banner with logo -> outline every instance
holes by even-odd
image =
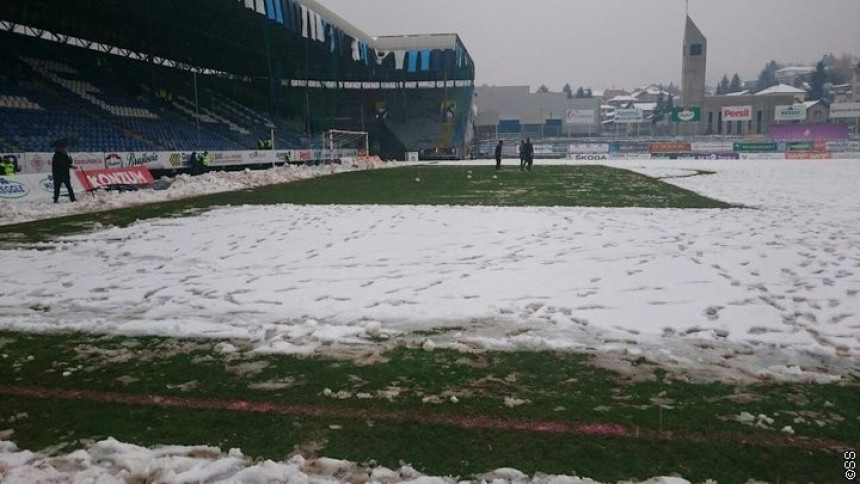
[[[649,144],[649,152],[654,153],[666,153],[689,152],[691,151],[691,144],[682,142],[657,142]]]
[[[609,160],[642,160],[651,159],[651,154],[647,153],[609,153]]]
[[[776,142],[772,142],[743,141],[744,142],[733,142],[733,151],[738,152],[776,152],[778,147]]]
[[[724,153],[696,153],[692,155],[692,158],[698,160],[736,160],[740,159],[740,155],[737,153],[722,152]]]
[[[595,110],[575,109],[569,109],[566,113],[566,123],[572,125],[589,125],[595,122]]]
[[[610,155],[606,154],[576,154],[568,156],[570,157],[568,158],[577,161],[603,161],[608,160]]]
[[[860,118],[860,102],[854,102],[852,103],[837,103],[831,104],[829,114],[830,118]]]
[[[797,104],[799,105],[779,105],[775,106],[775,121],[802,121],[806,119],[806,106]]]
[[[778,143],[778,151],[803,152],[813,151],[813,143],[810,141],[802,141],[798,142]]]
[[[691,151],[697,152],[712,153],[726,152],[733,151],[733,142],[729,141],[706,141],[702,142],[691,142]]]
[[[671,119],[674,123],[687,122],[697,122],[701,120],[701,107],[697,106],[686,108],[677,107],[673,108]]]
[[[129,167],[112,169],[92,170],[88,171],[78,170],[75,173],[82,186],[88,190],[92,190],[110,185],[147,185],[155,182],[148,168],[138,166],[136,167]]]
[[[832,153],[821,153],[809,152],[805,153],[801,152],[789,152],[784,154],[787,160],[809,160],[832,159]]]
[[[592,153],[605,153],[609,152],[609,143],[580,143],[578,144],[572,144],[568,145],[568,153],[581,153],[585,154]]]
[[[98,152],[69,152],[68,154],[72,159],[75,166],[82,170],[97,170],[105,168],[105,162],[104,153]]]
[[[51,165],[54,152],[33,152],[33,153],[24,153],[25,162],[20,173],[51,173]]]
[[[860,151],[860,141],[838,140],[840,141],[826,141],[826,151],[835,152],[853,152]]]
[[[722,119],[724,122],[731,121],[750,121],[753,119],[752,112],[752,105],[747,105],[745,106],[726,106],[722,107]]]
[[[13,177],[6,177],[0,176],[0,200],[11,202],[52,202],[53,198],[53,177],[49,174],[19,174]],[[79,180],[73,177],[70,184],[77,195],[85,191]],[[60,193],[61,197],[65,197],[67,193],[65,186],[63,186]]]
[[[745,160],[785,160],[785,154],[773,152],[774,153],[762,152],[752,152],[750,153],[739,153],[740,159]]]
[[[644,122],[643,113],[641,109],[632,108],[626,109],[619,109],[621,108],[615,110],[614,115],[614,119],[615,123],[629,124],[630,123],[640,123]]]

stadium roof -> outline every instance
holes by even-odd
[[[338,69],[330,63],[307,61],[331,57],[334,41],[330,42],[315,31],[315,39],[291,31],[274,19],[262,0],[78,0],[70,1],[48,0],[3,0],[0,4],[0,29],[66,43],[65,37],[120,49],[136,54],[138,58],[166,59],[199,68],[261,78],[270,77],[272,68],[276,77],[304,76],[326,78]],[[471,57],[456,34],[371,37],[315,0],[294,0],[296,9],[301,8],[339,29],[345,34],[378,51],[453,49],[471,65]],[[365,66],[347,67],[359,59],[347,57],[339,72],[352,76],[369,76],[372,51],[359,47]],[[285,16],[290,12],[278,10]],[[275,65],[269,66],[270,57]]]

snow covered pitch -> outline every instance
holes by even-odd
[[[100,332],[249,339],[262,352],[306,353],[335,351],[402,336],[404,343],[423,341],[414,331],[435,329],[431,344],[436,347],[583,351],[629,359],[645,358],[680,373],[723,379],[771,378],[802,381],[834,381],[856,369],[860,348],[860,216],[855,185],[860,173],[858,160],[812,161],[703,161],[671,160],[608,163],[658,177],[713,198],[750,207],[720,210],[559,208],[555,207],[512,208],[453,206],[254,206],[223,208],[187,218],[144,221],[128,227],[66,237],[37,250],[3,250],[5,282],[1,328],[31,331],[70,329]],[[696,169],[717,172],[694,177]]]

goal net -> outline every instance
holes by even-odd
[[[368,155],[369,143],[368,133],[364,131],[328,130],[323,135],[323,140],[324,157],[327,161],[331,161],[354,158]]]

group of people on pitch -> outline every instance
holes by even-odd
[[[533,165],[534,157],[534,147],[529,137],[525,141],[521,141],[519,148],[520,168],[521,171],[528,171],[530,172]],[[501,165],[503,146],[503,140],[499,140],[495,150],[496,170],[501,170]]]

